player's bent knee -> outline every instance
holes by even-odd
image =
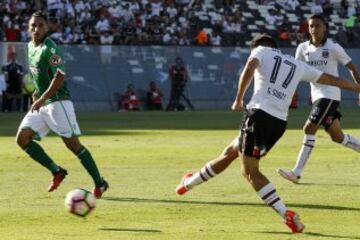
[[[21,132],[16,136],[16,142],[18,146],[19,146],[23,149],[27,147],[27,146],[30,142],[32,138],[33,137],[28,135],[28,134]]]

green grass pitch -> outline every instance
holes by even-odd
[[[69,171],[69,175],[59,189],[51,194],[46,192],[51,176],[46,170],[25,155],[15,144],[14,134],[22,118],[22,114],[0,114],[0,240],[46,240],[59,239],[95,240],[134,239],[175,240],[264,239],[268,240],[297,239],[360,239],[360,154],[332,142],[323,130],[319,131],[315,149],[304,173],[302,183],[295,185],[280,178],[275,171],[280,167],[292,168],[303,138],[301,129],[310,109],[291,110],[288,130],[272,151],[261,161],[261,169],[273,182],[284,202],[292,209],[298,212],[306,225],[305,234],[292,235],[275,212],[264,205],[240,173],[239,161],[235,161],[227,171],[183,196],[177,196],[174,191],[184,172],[197,170],[222,151],[223,147],[237,135],[242,114],[229,112],[190,112],[168,113],[163,112],[113,113],[79,113],[78,120],[83,132],[82,143],[90,149],[104,175],[111,185],[103,199],[97,201],[97,207],[85,220],[69,214],[65,209],[63,201],[67,192],[77,187],[92,189],[92,181],[78,161],[65,147],[60,138],[52,135],[42,140],[42,146],[56,162]],[[342,109],[343,117],[342,124],[346,132],[360,137],[360,111],[356,109]]]

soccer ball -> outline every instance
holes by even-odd
[[[78,216],[84,217],[88,215],[95,207],[96,203],[96,200],[93,194],[87,190],[78,188],[71,191],[67,193],[65,200],[65,206],[69,212]]]

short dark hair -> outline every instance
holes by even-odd
[[[308,20],[308,21],[313,19],[317,19],[323,22],[323,23],[326,27],[328,30],[328,23],[327,21],[322,15],[318,14],[314,14],[310,16]]]
[[[39,11],[34,12],[31,16],[32,17],[38,17],[42,18],[46,21],[47,21],[47,17],[45,13],[39,10]]]
[[[261,45],[262,46],[266,46],[274,48],[277,48],[277,43],[274,39],[274,38],[267,34],[261,34],[256,36],[252,39],[250,47],[252,48],[250,49],[256,48],[256,47]]]

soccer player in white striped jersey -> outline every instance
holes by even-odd
[[[322,125],[333,141],[360,153],[360,140],[356,137],[350,134],[344,134],[341,127],[340,122],[341,115],[337,110],[341,97],[341,93],[338,87],[324,85],[316,83],[311,83],[311,96],[313,106],[308,119],[303,127],[305,133],[303,143],[297,159],[296,164],[292,170],[278,169],[278,173],[284,178],[294,183],[298,183],[300,179],[305,166],[315,145],[315,134]],[[309,32],[311,36],[310,40],[300,44],[297,49],[296,54],[296,59],[303,61],[326,73],[338,76],[338,63],[346,66],[354,81],[360,84],[360,75],[355,65],[353,64],[351,59],[340,45],[326,38],[327,26],[326,20],[320,15],[315,14],[310,17],[308,21],[309,25]]]
[[[223,171],[239,154],[242,162],[241,172],[264,202],[278,213],[293,233],[301,233],[305,227],[301,222],[298,214],[288,209],[279,197],[273,184],[259,170],[260,159],[269,151],[281,137],[286,129],[288,109],[293,95],[300,80],[332,85],[358,92],[360,91],[360,85],[324,73],[288,55],[282,54],[276,47],[276,43],[269,35],[261,35],[252,40],[252,50],[245,67],[240,77],[237,94],[232,107],[233,111],[245,111],[239,137],[230,144],[222,156],[208,163],[196,174],[189,173],[185,175],[176,189],[177,194],[182,195],[197,185],[212,178]],[[252,80],[254,81],[254,92],[249,102],[244,110],[243,98]]]

